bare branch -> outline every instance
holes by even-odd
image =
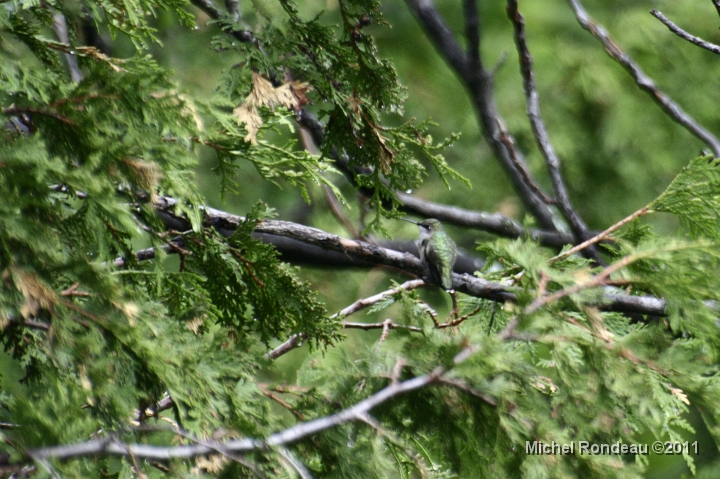
[[[656,9],[652,9],[650,13],[657,18],[668,27],[668,29],[680,37],[694,44],[717,54],[720,54],[720,46],[714,44],[703,40],[700,38],[690,34],[675,24]]]
[[[266,358],[274,360],[294,349],[302,346],[303,342],[307,337],[304,333],[300,333],[292,336],[287,340],[269,352],[265,354]]]
[[[630,57],[612,40],[604,27],[595,23],[578,0],[568,0],[580,25],[600,41],[608,54],[631,74],[640,89],[646,91],[665,113],[710,147],[716,157],[720,157],[720,141],[708,131],[701,126],[685,112],[667,95],[660,90],[655,84]]]
[[[436,327],[439,329],[443,329],[449,327],[457,326],[469,318],[473,316],[479,312],[483,305],[479,306],[471,312],[464,315],[456,318],[452,320],[447,320],[445,323],[439,324],[436,323]],[[453,311],[456,312],[457,310],[457,305],[454,305]]]
[[[59,460],[99,455],[132,456],[142,459],[163,460],[190,458],[220,452],[224,454],[239,453],[274,448],[296,442],[307,437],[348,422],[361,420],[374,408],[398,396],[438,382],[449,370],[439,366],[429,373],[401,382],[392,382],[383,389],[350,407],[335,414],[299,424],[271,435],[264,439],[245,438],[226,441],[207,441],[190,445],[174,446],[157,446],[142,444],[126,444],[114,438],[96,439],[80,443],[35,449],[27,451],[28,456],[41,463],[50,459]],[[477,347],[468,346],[455,356],[453,363],[457,365],[466,360],[478,351]]]
[[[396,197],[403,202],[402,210],[425,217],[435,218],[448,223],[472,228],[509,238],[530,238],[545,246],[560,248],[565,245],[573,243],[573,238],[571,234],[557,231],[524,228],[521,224],[511,218],[498,213],[488,213],[469,210],[453,206],[449,206],[420,199],[412,195],[398,192]],[[501,132],[498,140],[503,141]],[[514,157],[509,153],[512,162]]]
[[[255,232],[291,239],[320,248],[324,251],[337,252],[345,257],[363,264],[387,266],[411,274],[422,277],[426,272],[424,264],[414,255],[383,248],[379,246],[340,237],[315,228],[284,221],[264,220],[257,225]],[[467,274],[453,273],[453,289],[472,296],[502,302],[515,300],[515,294],[512,287],[503,284],[495,283]],[[599,307],[604,310],[660,316],[665,316],[666,301],[658,298],[647,296],[635,296],[607,293],[603,302]],[[235,230],[243,218],[229,213],[206,207],[204,211],[206,225],[211,226],[228,235]],[[168,197],[159,197],[155,209],[171,216],[175,200]]]
[[[435,8],[431,0],[406,0],[408,7],[420,22],[430,40],[441,55],[464,81],[469,78],[472,74],[470,67],[465,54],[457,43],[451,31],[445,24],[442,18]]]
[[[468,89],[482,128],[483,135],[496,156],[524,205],[537,219],[543,229],[557,230],[552,211],[525,182],[522,175],[517,169],[505,145],[501,142],[497,122],[499,117],[493,96],[493,80],[490,72],[485,69],[479,56],[472,61],[477,63],[477,70],[473,68],[434,6],[431,0],[406,0],[408,7],[415,16],[440,54],[452,67]],[[476,15],[476,9],[466,3],[465,14]],[[466,24],[472,29],[478,23],[476,19],[466,19]],[[525,162],[519,156],[518,161]]]
[[[275,449],[279,455],[297,472],[301,479],[313,479],[313,477],[309,470],[291,451],[286,448],[279,447]]]
[[[405,329],[409,331],[422,333],[423,332],[422,328],[415,326],[398,324],[391,321],[389,323],[387,320],[380,323],[372,323],[350,322],[343,322],[341,323],[344,328],[351,329],[360,329],[364,330],[379,329]]]
[[[344,309],[330,317],[330,319],[341,319],[379,302],[388,297],[398,293],[403,290],[411,290],[425,285],[424,280],[411,280],[397,287],[385,291],[371,297],[360,299]],[[341,322],[343,327],[349,329],[360,329],[365,330],[378,329],[382,329],[385,336],[392,329],[402,328],[414,332],[422,332],[421,328],[413,326],[409,326],[397,324],[389,319],[380,323]],[[265,355],[268,359],[276,359],[290,351],[302,345],[302,341],[306,338],[305,333],[300,333],[292,336],[286,341]]]
[[[515,40],[518,52],[525,96],[527,113],[536,142],[545,160],[553,187],[556,204],[569,224],[575,236],[575,243],[582,242],[590,237],[587,226],[572,206],[566,186],[560,170],[560,161],[550,141],[548,133],[540,114],[539,94],[535,82],[534,73],[532,67],[532,57],[528,48],[525,35],[524,20],[518,9],[517,0],[508,0],[507,7],[507,14],[513,24]],[[596,262],[603,263],[595,247],[588,247],[587,252]]]
[[[511,158],[527,183],[540,198],[548,205],[552,205],[556,204],[555,198],[551,198],[537,185],[524,164],[519,161],[518,154],[513,139],[507,131],[501,120],[497,119],[498,127],[500,131],[500,140],[507,148]]]
[[[404,283],[395,288],[390,289],[370,297],[357,300],[352,304],[339,312],[331,316],[331,319],[339,319],[344,318],[356,312],[378,303],[379,302],[404,290],[409,291],[426,285],[423,280],[412,280]]]
[[[62,43],[69,46],[70,44],[66,19],[64,15],[60,12],[55,12],[53,15],[53,28],[58,39]],[[77,56],[71,51],[63,54],[67,64],[71,79],[75,83],[82,82],[83,76],[78,63]]]
[[[584,290],[600,286],[614,273],[641,259],[654,254],[652,250],[628,255],[620,259],[586,281],[567,288],[559,290],[549,295],[539,297],[524,309],[524,314],[529,315],[535,312],[545,305]],[[669,251],[676,248],[669,248],[664,251]],[[713,303],[708,303],[709,307]],[[679,248],[685,247],[681,245]]]

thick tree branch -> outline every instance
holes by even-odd
[[[342,252],[330,251],[322,247],[288,237],[262,232],[255,230],[253,237],[273,246],[279,251],[284,261],[296,264],[307,264],[323,268],[353,267],[366,268],[373,267],[374,264],[359,258],[350,257]],[[181,231],[187,231],[192,228],[187,218],[175,216],[172,210],[177,200],[167,197],[159,197],[156,206],[156,212],[163,222],[168,230]],[[242,218],[213,208],[204,208],[206,225],[215,228],[222,236],[229,236],[234,232]],[[484,266],[481,259],[459,250],[454,269],[457,273],[466,273],[471,274]],[[386,248],[408,253],[418,256],[417,247],[414,241],[396,241],[380,240],[373,243]],[[136,252],[136,259],[141,260],[147,260],[154,256],[154,250],[150,248]],[[164,251],[173,253],[172,248],[183,246],[182,238],[176,238],[167,245],[163,247]],[[126,260],[118,257],[113,264],[118,267],[125,266]]]
[[[720,46],[714,44],[703,40],[690,34],[675,24],[660,12],[653,8],[650,13],[657,18],[670,29],[669,30],[685,40],[710,51],[717,54],[720,54]]]
[[[545,160],[553,187],[556,204],[569,224],[575,236],[575,244],[586,240],[591,236],[586,225],[573,207],[563,178],[560,169],[560,161],[550,141],[548,132],[540,113],[539,95],[536,85],[532,65],[533,61],[526,40],[524,24],[524,20],[518,9],[517,0],[508,0],[507,7],[507,13],[514,27],[514,35],[519,58],[525,96],[527,113],[536,142]],[[595,261],[602,263],[599,254],[594,246],[589,246],[586,250]]]
[[[604,27],[594,22],[578,0],[568,0],[579,24],[602,43],[607,53],[630,73],[640,89],[646,91],[661,108],[666,113],[674,120],[710,147],[715,157],[720,157],[720,141],[708,131],[701,126],[667,95],[660,90],[655,84],[630,57],[612,40]]]
[[[273,220],[263,220],[257,226],[255,232],[288,238],[321,248],[326,251],[337,252],[353,260],[375,265],[388,266],[421,277],[426,275],[425,265],[413,254],[403,253],[360,241],[340,237],[318,229],[290,222]],[[490,281],[467,274],[453,273],[453,288],[457,291],[476,297],[500,302],[515,301],[515,292],[512,287]],[[604,310],[660,316],[666,315],[666,302],[662,299],[645,296],[633,296],[617,294],[610,289],[604,296],[604,300],[598,307]],[[204,208],[205,224],[216,228],[223,234],[229,235],[244,218],[211,208]],[[160,197],[156,205],[157,209],[173,218],[172,209],[175,202],[172,198]]]
[[[500,139],[500,132],[497,126],[497,119],[500,118],[493,97],[493,83],[492,74],[485,69],[478,54],[471,62],[467,58],[434,6],[431,0],[406,0],[408,7],[415,16],[438,51],[461,79],[470,93],[474,107],[479,118],[483,135],[506,173],[527,210],[536,217],[542,228],[553,230],[557,229],[552,211],[525,181],[506,147]],[[466,20],[466,27],[472,31],[479,22],[476,18],[470,18]],[[477,9],[466,3],[465,14],[477,16]],[[474,71],[471,63],[478,66]],[[521,156],[518,161],[525,162]]]

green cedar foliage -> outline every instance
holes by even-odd
[[[484,245],[488,279],[504,282],[516,294],[516,303],[497,304],[484,299],[460,297],[460,315],[468,317],[459,328],[436,329],[427,298],[416,290],[392,294],[369,309],[409,328],[394,329],[381,341],[342,348],[338,319],[329,317],[313,286],[299,279],[297,269],[280,261],[276,250],[251,236],[257,223],[273,215],[262,203],[250,210],[231,237],[205,226],[193,173],[200,144],[215,150],[219,188],[230,193],[242,190],[234,176],[243,163],[252,165],[266,182],[295,187],[307,202],[314,184],[328,186],[339,196],[333,159],[346,154],[355,186],[369,190],[376,214],[370,224],[382,231],[381,220],[398,216],[394,191],[418,187],[431,165],[444,181],[463,179],[446,164],[439,151],[457,137],[433,144],[429,123],[400,119],[406,95],[390,62],[379,57],[374,38],[363,28],[383,21],[375,1],[340,1],[338,26],[328,25],[322,15],[305,18],[291,1],[281,1],[282,13],[260,15],[254,42],[241,42],[231,35],[241,27],[220,17],[212,48],[237,55],[212,99],[190,99],[151,57],[112,58],[72,37],[73,47],[50,40],[53,10],[63,11],[71,25],[87,16],[118,37],[127,36],[140,49],[156,39],[158,8],[170,10],[187,27],[195,23],[184,2],[99,2],[83,3],[0,2],[0,103],[4,125],[0,133],[0,341],[23,379],[12,383],[4,372],[0,397],[3,449],[12,464],[34,463],[36,477],[296,477],[295,460],[315,477],[359,478],[374,477],[640,477],[652,458],[607,455],[527,456],[526,443],[683,441],[696,431],[687,412],[699,412],[716,445],[720,443],[718,301],[718,161],[703,157],[693,160],[647,210],[677,216],[685,234],[663,238],[636,221],[617,233],[605,252],[611,266],[598,267],[575,255],[554,262],[553,253],[529,241],[501,241]],[[101,438],[163,446],[248,437],[263,438],[290,426],[343,411],[394,384],[434,372],[441,366],[452,370],[430,385],[390,399],[364,416],[275,449],[267,448],[234,458],[224,454],[165,463],[102,455],[65,461],[33,461],[24,455],[33,449]],[[275,344],[301,332],[312,349],[293,377],[283,377],[264,355]],[[327,129],[319,156],[301,149],[287,133],[296,130],[293,114],[310,103]],[[667,318],[604,311],[609,294],[654,295],[667,300]],[[191,231],[168,231],[152,209],[152,201],[162,194],[177,199],[176,212],[191,220]],[[140,417],[168,392],[174,406],[157,420]],[[62,54],[76,57],[84,77],[77,85],[67,80]],[[141,262],[133,252],[155,246],[155,258]],[[604,273],[615,285],[611,291],[592,282]],[[470,345],[475,352],[457,365],[453,360]],[[695,471],[695,456],[689,452],[683,459]]]

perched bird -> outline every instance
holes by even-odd
[[[425,264],[430,273],[430,279],[437,284],[450,293],[454,293],[453,286],[452,274],[457,252],[456,244],[445,231],[440,221],[431,218],[418,222],[406,219],[404,220],[416,224],[419,228],[420,235],[416,242],[421,261]]]

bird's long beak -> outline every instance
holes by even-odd
[[[401,220],[412,223],[417,225],[419,223],[417,222],[416,221],[404,218],[400,218]]]

